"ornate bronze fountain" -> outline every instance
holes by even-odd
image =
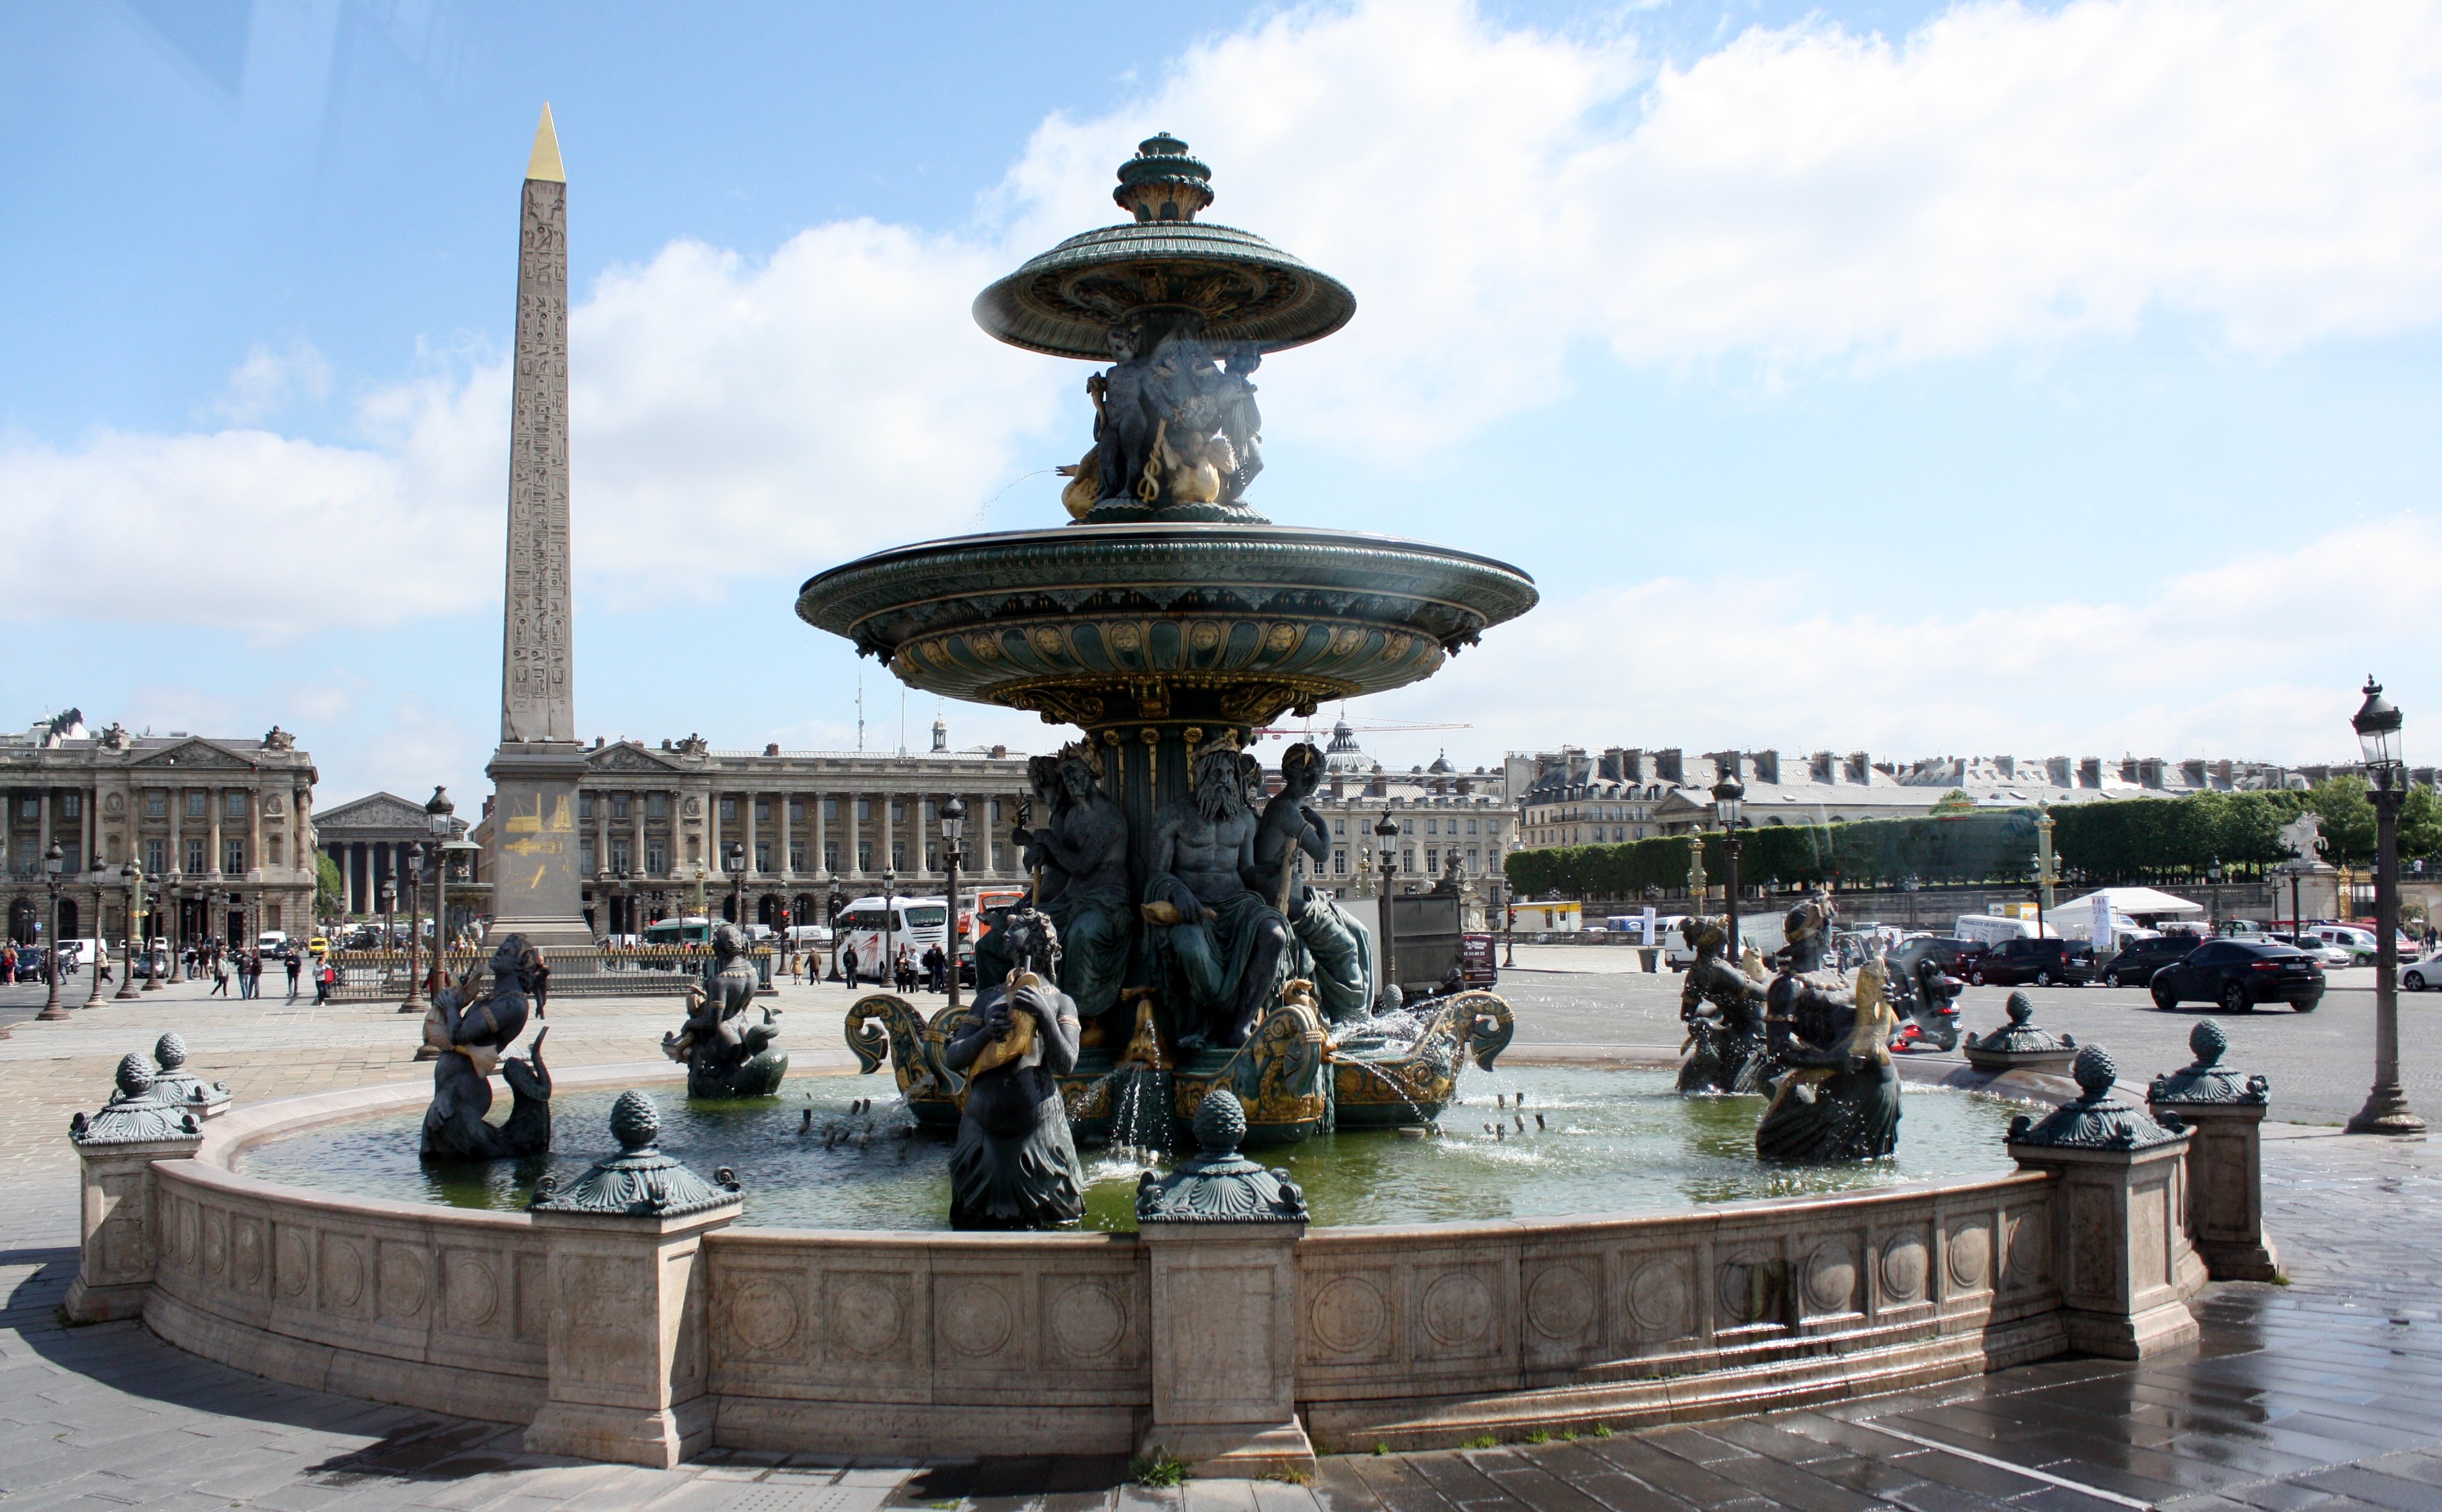
[[[1487,1066],[1510,1036],[1509,1010],[1488,993],[1445,1000],[1397,1038],[1346,1027],[1364,1015],[1366,942],[1359,929],[1294,874],[1297,853],[1320,859],[1322,842],[1292,792],[1263,799],[1252,732],[1285,713],[1410,684],[1537,601],[1527,574],[1496,560],[1400,538],[1272,525],[1244,499],[1263,462],[1253,374],[1266,355],[1329,336],[1355,313],[1347,288],[1253,234],[1194,220],[1212,200],[1209,172],[1176,138],[1157,135],[1120,169],[1114,199],[1135,218],[1067,240],[982,291],[974,315],[999,340],[1047,354],[1111,363],[1087,379],[1096,429],[1064,493],[1068,526],[958,537],[887,550],[817,574],[799,592],[799,617],[882,659],[911,687],[1032,711],[1084,737],[1035,767],[1036,822],[1015,830],[1066,949],[1059,982],[1084,1014],[1083,1050],[1063,1084],[1080,1139],[1161,1144],[1164,1120],[1183,1139],[1206,1089],[1226,1081],[1246,1106],[1250,1144],[1302,1139],[1328,1122],[1429,1122],[1449,1099],[1463,1053]],[[960,1010],[924,1021],[902,999],[876,993],[849,1012],[848,1039],[871,1071],[888,1055],[907,1102],[926,1122],[955,1123],[962,1084],[940,1059]]]

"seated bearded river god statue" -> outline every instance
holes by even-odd
[[[1054,985],[1059,953],[1057,930],[1044,913],[1029,908],[1010,911],[997,932],[1008,936],[1005,947],[1021,964],[1002,982],[984,989],[971,1012],[959,1021],[943,1050],[943,1064],[968,1080],[951,1162],[952,1227],[958,1230],[1048,1230],[1074,1224],[1083,1216],[1084,1180],[1056,1078],[1075,1068],[1080,1028],[1074,1002]]]
[[[1257,816],[1250,806],[1235,738],[1226,733],[1197,750],[1190,793],[1163,807],[1156,818],[1152,862],[1141,914],[1151,928],[1157,960],[1169,988],[1158,998],[1184,1007],[1173,1016],[1174,1039],[1181,1048],[1234,1048],[1247,1043],[1262,1011],[1278,994],[1284,959],[1293,938],[1288,920],[1271,901],[1279,895],[1278,866],[1267,876],[1256,858]]]

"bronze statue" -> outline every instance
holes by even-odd
[[[1080,741],[1065,749],[1052,764],[1054,784],[1048,824],[1012,835],[1031,865],[1040,865],[1046,896],[1037,904],[1049,916],[1065,943],[1059,984],[1084,1018],[1099,1020],[1118,1004],[1135,938],[1136,918],[1130,903],[1127,820],[1117,803],[1102,792],[1090,747]]]
[[[1057,1078],[1074,1068],[1080,1045],[1075,1003],[1054,985],[1060,949],[1056,927],[1040,910],[1017,909],[1006,916],[1007,948],[1022,964],[1002,982],[988,987],[953,1031],[942,1054],[946,1067],[965,1078],[965,1097],[951,1158],[952,1227],[960,1230],[1047,1230],[1074,1224],[1083,1214],[1084,1182]]]
[[[1683,984],[1680,1015],[1687,1029],[1677,1086],[1682,1094],[1756,1092],[1760,1086],[1768,1060],[1765,1027],[1766,996],[1764,983],[1726,960],[1727,925],[1722,918],[1694,918],[1686,922],[1684,934],[1696,952]]]
[[[1156,818],[1153,850],[1141,915],[1155,928],[1154,940],[1170,987],[1158,996],[1175,1012],[1173,1041],[1182,1048],[1235,1048],[1247,1043],[1263,1010],[1275,998],[1292,935],[1288,920],[1270,902],[1278,896],[1278,871],[1267,877],[1255,863],[1256,815],[1249,810],[1235,738],[1226,735],[1202,746],[1194,758],[1190,794],[1164,806]]]
[[[1254,841],[1254,868],[1264,876],[1276,878],[1275,906],[1286,916],[1296,939],[1296,956],[1285,969],[1290,976],[1310,979],[1318,1010],[1327,1022],[1337,1025],[1366,1016],[1371,971],[1366,937],[1328,898],[1321,897],[1295,877],[1296,857],[1302,852],[1320,869],[1327,863],[1330,837],[1326,827],[1308,803],[1324,772],[1324,757],[1317,746],[1303,742],[1289,747],[1281,759],[1282,791],[1266,801]]]
[[[1782,969],[1767,989],[1767,1039],[1773,1062],[1774,1098],[1756,1132],[1757,1151],[1761,1158],[1793,1161],[1857,1160],[1886,1157],[1895,1149],[1902,1103],[1899,1078],[1887,1047],[1892,1026],[1881,959],[1862,966],[1853,988],[1835,972],[1821,970],[1837,910],[1827,894],[1817,893],[1789,911]]]
[[[665,1036],[661,1048],[669,1059],[688,1066],[688,1096],[698,1098],[741,1098],[776,1094],[788,1068],[787,1054],[769,1048],[779,1033],[773,1010],[763,1009],[760,1023],[749,1023],[758,986],[757,973],[746,956],[747,939],[738,924],[723,922],[713,933],[714,964],[702,984],[688,988],[688,1016],[680,1030]]]
[[[549,1151],[551,1080],[540,1050],[548,1028],[538,1029],[524,1059],[503,1058],[503,1052],[524,1030],[530,1014],[542,1017],[547,1002],[547,972],[538,952],[520,934],[502,938],[490,963],[493,979],[489,993],[479,997],[472,989],[473,968],[437,992],[424,1026],[428,1044],[440,1052],[433,1064],[434,1095],[423,1123],[422,1155],[427,1159],[501,1159],[538,1155]],[[484,1120],[493,1100],[488,1078],[497,1067],[508,1084],[515,1102],[509,1118],[497,1128]]]

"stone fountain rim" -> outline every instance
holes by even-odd
[[[213,1186],[249,1192],[309,1209],[484,1226],[525,1227],[529,1215],[332,1192],[248,1175],[236,1169],[236,1161],[253,1147],[311,1129],[413,1107],[430,1097],[429,1082],[409,1080],[291,1097],[243,1106],[208,1123],[191,1159]],[[1797,1197],[1772,1197],[1625,1212],[1593,1212],[1432,1224],[1341,1225],[1310,1229],[1301,1243],[1376,1240],[1392,1236],[1429,1237],[1439,1244],[1464,1240],[1471,1234],[1551,1232],[1647,1223],[1680,1225],[1694,1219],[1749,1222],[1779,1213],[1819,1211],[1829,1204],[1861,1203],[2046,1176],[2012,1169]],[[1139,1240],[1130,1232],[965,1233],[943,1230],[834,1230],[755,1226],[727,1230],[728,1236],[760,1242],[893,1245],[947,1243],[974,1248],[1011,1244],[1106,1245]],[[1920,1063],[1896,1061],[1904,1080],[1962,1091],[1991,1091],[1996,1083],[2006,1084],[1998,1094],[2052,1106],[2070,1100],[2078,1091],[2067,1079],[2019,1072],[1987,1076],[1959,1064]],[[597,1091],[610,1087],[684,1085],[685,1069],[663,1061],[639,1061],[554,1070],[555,1092]],[[1598,1053],[1510,1056],[1515,1064],[1578,1066],[1618,1069],[1659,1068],[1677,1064],[1677,1054],[1662,1047],[1622,1047]],[[846,1067],[809,1074],[849,1077],[859,1074]]]

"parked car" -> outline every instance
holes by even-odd
[[[2431,987],[2442,988],[2442,952],[2434,952],[2406,965],[2400,973],[2399,985],[2409,991],[2422,992]]]
[[[1981,941],[1954,937],[1921,935],[1907,938],[1886,955],[1886,963],[1894,975],[1904,971],[1913,973],[1919,960],[1930,958],[1947,975],[1969,980],[1973,963],[1987,955],[1988,947]]]
[[[2191,935],[2166,935],[2148,938],[2133,940],[2112,956],[2103,969],[2103,977],[2117,988],[2150,984],[2157,970],[2184,958],[2197,948],[2200,942]]]
[[[2304,1013],[2319,1007],[2326,985],[2324,970],[2310,956],[2292,946],[2214,939],[2178,962],[2161,967],[2151,980],[2152,996],[2158,1009],[2170,1011],[2183,1001],[2210,1001],[2232,1012],[2251,1011],[2258,1003],[2282,1002]]]
[[[1973,958],[1967,966],[1967,979],[1971,985],[2014,985],[2026,983],[2042,986],[2091,983],[2098,976],[2091,947],[2057,938],[2016,938],[2003,940],[1988,953]]]
[[[2377,956],[2377,940],[2375,935],[2369,931],[2343,924],[2320,924],[2310,926],[2306,932],[2309,936],[2349,952],[2353,964],[2371,964]]]
[[[2274,932],[2266,938],[2272,942],[2292,945],[2302,950],[2326,969],[2350,966],[2356,963],[2356,957],[2352,952],[2340,946],[2328,943],[2310,934],[2301,940],[2286,933]]]

